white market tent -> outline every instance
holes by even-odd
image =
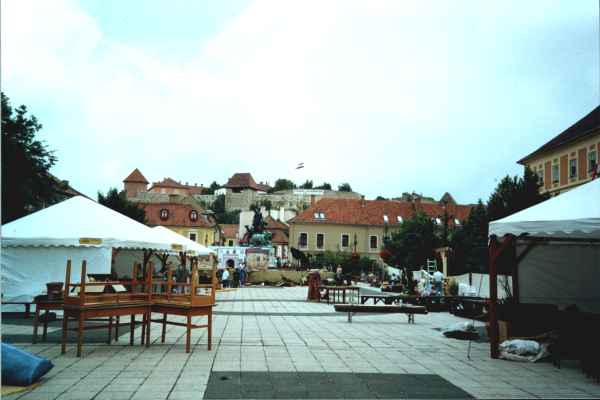
[[[211,254],[215,254],[215,252],[207,247],[202,245],[183,236],[169,229],[162,226],[156,226],[151,229],[162,234],[166,237],[170,239],[172,243],[176,243],[186,247],[185,248],[189,251],[187,252],[193,252],[196,256],[205,256]]]
[[[519,302],[534,303],[555,304],[560,307],[575,304],[583,311],[600,312],[600,178],[588,183],[502,219],[489,223],[489,234],[501,237],[507,234],[517,236],[516,243],[518,263],[516,271]]]
[[[151,250],[171,251],[172,243],[168,237],[134,220],[84,197],[76,196],[2,226],[2,292],[4,301],[30,301],[45,290],[45,283],[54,281],[63,282],[65,278],[65,268],[68,257],[72,260],[72,276],[77,283],[82,260],[87,260],[87,273],[111,273],[112,249]]]

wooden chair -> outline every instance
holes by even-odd
[[[149,325],[150,299],[149,283],[152,275],[147,276],[146,281],[142,283],[136,280],[137,270],[134,266],[134,277],[131,282],[120,281],[86,282],[87,261],[82,261],[80,283],[71,283],[71,260],[67,260],[65,284],[63,299],[64,300],[62,329],[61,352],[66,353],[67,330],[77,330],[77,357],[81,356],[84,329],[90,329],[103,328],[107,325],[85,327],[84,322],[93,318],[108,317],[108,341],[110,345],[113,325],[113,317],[119,317],[123,315],[131,316],[130,327],[130,345],[133,345],[136,322],[135,315],[143,314],[142,329],[142,344],[149,345],[149,330],[146,325]],[[132,287],[131,291],[111,293],[106,292],[107,286],[120,285],[128,285]],[[70,318],[77,321],[77,328],[70,329],[68,326]],[[141,283],[143,288],[141,292],[137,292],[134,288]],[[71,293],[73,288],[76,293]]]
[[[151,322],[162,323],[161,342],[165,343],[166,325],[186,326],[186,353],[190,353],[191,330],[198,328],[208,328],[208,350],[212,349],[212,309],[215,303],[215,295],[217,287],[216,268],[216,261],[212,259],[212,264],[203,268],[210,271],[211,279],[210,284],[200,284],[198,263],[197,259],[192,261],[192,270],[191,277],[184,283],[173,282],[173,270],[168,270],[166,282],[150,282],[150,286],[165,285],[167,290],[151,293],[151,300],[152,304],[151,312],[162,314],[162,319],[151,319]],[[177,315],[186,317],[186,323],[167,320],[167,315]],[[207,316],[207,324],[192,324],[192,317]],[[174,288],[181,289],[181,293],[173,293]],[[199,293],[200,289],[205,293]]]

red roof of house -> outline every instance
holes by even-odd
[[[292,219],[289,223],[310,223],[356,225],[384,226],[384,215],[388,216],[388,227],[399,223],[397,217],[401,217],[403,221],[413,216],[415,210],[422,211],[432,218],[440,217],[444,212],[442,204],[386,200],[371,200],[349,199],[323,198]],[[458,205],[448,204],[447,209],[448,214],[462,222],[466,220],[473,206],[467,205]],[[450,221],[452,225],[454,221]]]
[[[289,230],[289,226],[282,222],[278,220],[276,220],[270,216],[266,216],[268,217],[265,219],[266,225],[266,229],[269,230],[282,230],[287,231]]]
[[[139,170],[139,169],[135,168],[131,174],[122,181],[124,182],[143,183],[147,184],[149,183],[143,175]]]
[[[289,238],[287,234],[283,231],[279,230],[272,230],[274,231],[269,231],[273,234],[272,235],[271,243],[276,244],[286,245],[289,244]]]
[[[176,188],[186,188],[186,186],[181,184],[173,179],[168,177],[161,180],[163,181],[157,182],[153,182],[152,187]]]
[[[235,173],[228,181],[224,187],[234,189],[244,189],[248,188],[260,191],[268,191],[270,188],[270,186],[262,184],[257,184],[250,173]]]
[[[202,210],[196,208],[189,204],[173,203],[139,203],[139,207],[143,207],[146,212],[147,224],[151,226],[179,226],[190,227],[209,228],[215,225],[207,216],[202,214]],[[168,211],[168,218],[164,219],[161,219],[161,212],[164,208]],[[197,218],[194,222],[191,217],[192,211],[196,211]]]
[[[220,224],[221,229],[223,237],[229,238],[233,238],[237,237],[239,226],[238,224]]]

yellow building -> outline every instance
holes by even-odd
[[[600,151],[600,105],[587,115],[532,153],[517,162],[528,167],[538,175],[541,184],[539,192],[547,192],[554,195],[587,182],[591,180],[597,170]]]
[[[444,206],[450,219],[449,225],[462,224],[468,217],[471,207],[467,205],[457,205],[450,195],[445,195],[443,200],[439,202],[424,202],[419,199],[412,201],[345,199],[323,198],[289,221],[289,246],[310,254],[315,255],[327,251],[340,252],[350,252],[376,259],[383,248],[384,238],[391,237],[392,232],[398,229],[405,220],[411,218],[416,211],[422,211],[433,219],[439,224],[444,213]]]

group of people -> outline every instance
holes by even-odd
[[[231,274],[228,268],[219,269],[217,272],[218,278],[221,283],[223,288],[238,287],[243,287],[246,283],[248,272],[247,268],[244,262],[240,262],[233,270]]]

